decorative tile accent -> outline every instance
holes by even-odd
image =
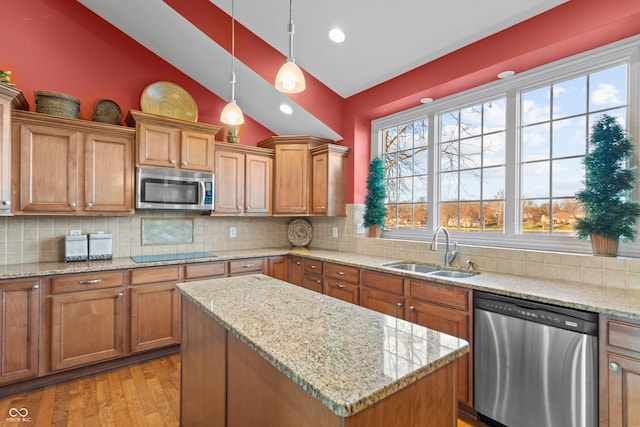
[[[193,233],[194,223],[192,219],[142,219],[142,226],[141,233],[142,245],[176,244],[193,243]]]

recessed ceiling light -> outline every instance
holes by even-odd
[[[281,104],[280,107],[280,111],[284,113],[285,114],[289,115],[293,113],[293,111],[292,107],[287,104]]]
[[[425,97],[427,98],[423,98],[419,101],[423,104],[427,104],[430,103],[434,101],[433,98]]]
[[[343,31],[337,28],[336,28],[329,30],[329,37],[332,41],[336,43],[340,43],[344,42],[345,38],[345,35]]]
[[[511,70],[506,70],[508,71],[504,71],[498,74],[498,78],[502,79],[510,77],[516,74],[515,73],[515,72]]]

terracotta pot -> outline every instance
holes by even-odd
[[[369,237],[376,237],[374,238],[380,237],[382,228],[380,226],[374,225],[372,225],[368,227],[368,233]]]
[[[594,234],[591,234],[590,237],[592,245],[592,251],[594,255],[610,257],[616,257],[618,249],[618,240],[615,240],[598,235]]]

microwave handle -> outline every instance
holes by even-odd
[[[201,194],[200,202],[200,206],[203,206],[205,202],[206,193],[206,189],[205,184],[203,181],[199,181],[200,190]]]

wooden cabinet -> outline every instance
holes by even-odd
[[[303,277],[304,273],[303,264],[303,258],[296,256],[288,255],[288,265],[287,282],[300,286],[302,285]]]
[[[325,144],[311,150],[312,160],[312,180],[311,184],[312,200],[312,215],[338,216],[346,216],[346,177],[347,158],[349,151],[347,147],[330,144]]]
[[[275,163],[274,168],[272,214],[293,216],[300,215],[342,215],[346,208],[344,196],[346,192],[346,181],[343,176],[346,163],[347,148],[333,145],[330,140],[306,136],[275,136],[258,143],[259,147],[275,149]]]
[[[134,130],[125,127],[27,112],[15,111],[13,115],[13,145],[12,149],[13,187],[14,210],[16,214],[110,215],[134,215],[134,200],[133,183],[134,179],[133,156]]]
[[[127,125],[136,127],[136,165],[176,168],[190,170],[210,172],[214,172],[214,140],[221,127],[202,123],[185,121],[132,110],[127,117]]]
[[[227,263],[223,261],[218,262],[212,262],[189,264],[185,264],[184,280],[187,281],[200,280],[212,278],[227,277]]]
[[[244,259],[234,260],[229,262],[229,276],[236,276],[250,274],[259,274],[265,272],[265,262],[263,258],[253,258],[249,259]]]
[[[600,411],[600,427],[630,427],[640,425],[640,322],[624,319],[601,315],[600,320]]]
[[[325,262],[324,265],[324,272],[323,293],[330,296],[355,304],[359,304],[359,290],[358,286],[359,280],[359,269],[354,267],[346,266],[338,264]]]
[[[0,84],[0,214],[10,214],[12,201],[11,186],[11,123],[12,109],[17,109],[28,110],[28,104],[23,96],[22,92],[8,86]]]
[[[363,269],[361,270],[360,285],[360,305],[379,312],[401,318],[405,319],[405,308],[404,281],[402,277]]]
[[[267,264],[267,269],[266,274],[271,277],[281,280],[286,281],[288,280],[288,268],[287,255],[281,256],[275,256],[266,258]]]
[[[460,358],[458,362],[457,389],[458,400],[469,407],[473,406],[472,393],[472,347],[472,296],[470,291],[453,286],[418,280],[409,280],[409,287],[410,297],[408,301],[409,308],[406,319],[412,322],[468,341],[470,346],[470,353]]]
[[[312,259],[304,258],[303,261],[303,276],[302,281],[300,285],[308,289],[316,292],[323,293],[323,271],[324,263],[321,261]]]
[[[271,181],[273,150],[243,146],[236,144],[217,143],[215,151],[215,169],[216,173],[214,210],[211,215],[232,214],[254,214],[266,215],[270,213],[271,191]]]
[[[56,277],[52,280],[51,315],[51,371],[57,371],[119,357],[124,355],[124,319],[125,307],[123,271],[81,274]]]
[[[131,270],[130,303],[131,310],[130,327],[130,340],[131,352],[138,352],[180,343],[180,312],[179,295],[176,289],[176,284],[181,281],[180,266],[168,266]]]
[[[0,283],[0,385],[38,376],[39,354],[40,312],[40,280],[27,280],[7,281]]]

